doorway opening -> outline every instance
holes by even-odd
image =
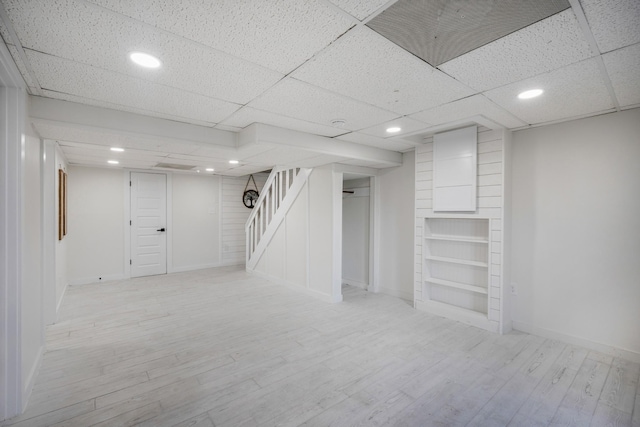
[[[342,205],[342,288],[343,298],[347,299],[361,295],[367,291],[375,291],[373,283],[373,216],[374,212],[373,205],[373,177],[353,174],[343,173]]]

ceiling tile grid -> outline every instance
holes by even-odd
[[[186,40],[105,10],[76,0],[59,0],[53,1],[31,0],[27,4],[22,0],[19,8],[14,6],[7,9],[23,47],[100,68],[121,73],[192,92],[197,92],[206,96],[242,104],[254,98],[282,78],[282,74],[251,63],[230,55]],[[128,54],[133,51],[141,51],[155,55],[164,63],[160,69],[151,70],[142,68],[129,61]],[[32,8],[38,8],[38,14],[29,13]]]
[[[328,0],[332,3],[361,21],[368,17],[389,1],[387,0]]]
[[[604,82],[596,59],[592,58],[560,69],[485,92],[486,96],[500,106],[511,112],[529,124],[537,124],[581,116],[613,109],[614,105]],[[539,88],[544,90],[544,95],[532,99],[522,100],[517,97],[519,93],[533,88]]]
[[[396,114],[328,91],[291,78],[286,78],[252,102],[248,106],[294,118],[329,126],[334,119],[346,120],[343,126],[344,131],[361,129],[396,118]]]
[[[349,96],[402,115],[413,113],[473,94],[473,91],[412,55],[366,27],[362,26],[349,32],[313,59],[306,63],[291,75],[295,78],[335,92]]]
[[[171,0],[143,0],[131,1],[109,0],[87,0],[98,5],[165,30],[282,73],[287,74],[329,44],[352,26],[352,20],[321,0],[275,0],[267,1],[239,0],[186,2]]]
[[[174,88],[139,79],[33,51],[27,51],[27,56],[36,73],[36,77],[43,89],[70,94],[82,97],[175,116],[189,118],[206,122],[217,123],[230,115],[241,106],[194,93],[182,91]]]
[[[602,57],[616,95],[621,107],[623,107],[640,104],[640,43],[605,54]]]
[[[470,97],[455,101],[442,106],[417,113],[410,116],[412,118],[435,125],[442,125],[454,121],[459,121],[471,118],[480,115],[485,117],[507,128],[518,128],[526,125],[526,123],[504,109],[495,104],[482,95],[475,95]]]
[[[584,12],[588,22],[589,26],[599,48],[602,53],[608,52],[623,47],[640,42],[640,1],[636,0],[580,0]]]
[[[443,64],[438,68],[480,92],[515,82],[577,62],[596,55],[598,52],[592,52],[578,24],[573,11],[569,9],[488,44]]]

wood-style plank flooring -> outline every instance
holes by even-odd
[[[639,364],[562,343],[518,332],[501,336],[412,309],[406,301],[345,287],[345,302],[331,305],[298,292],[250,276],[236,266],[69,288],[61,309],[59,322],[47,329],[47,348],[26,413],[2,425],[29,426],[294,426],[506,426],[640,426]]]

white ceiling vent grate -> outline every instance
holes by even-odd
[[[429,0],[400,0],[366,24],[372,29],[391,41],[435,67],[457,57],[564,10],[570,7],[568,0],[475,0],[471,1]]]
[[[155,167],[160,168],[169,169],[182,170],[186,171],[189,170],[193,170],[197,166],[166,163],[159,163],[155,165]]]

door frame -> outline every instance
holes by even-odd
[[[379,233],[376,232],[380,209],[379,200],[379,183],[378,170],[373,168],[335,164],[333,169],[335,182],[334,188],[334,245],[340,248],[334,247],[334,251],[338,250],[334,260],[334,294],[337,290],[338,280],[340,285],[339,299],[342,300],[341,284],[342,280],[342,194],[344,180],[343,178],[345,173],[356,175],[361,175],[363,178],[370,177],[370,206],[369,213],[370,217],[369,226],[369,281],[367,291],[375,293],[379,293],[379,269],[378,265],[379,255]],[[339,228],[337,231],[336,223]],[[340,217],[339,221],[335,220]]]
[[[172,173],[163,171],[151,171],[147,170],[127,168],[123,169],[124,203],[123,223],[125,224],[124,231],[124,249],[123,270],[126,279],[131,278],[131,229],[130,225],[131,217],[131,192],[130,181],[131,173],[145,173],[165,175],[166,179],[166,224],[167,222],[166,230],[166,256],[167,274],[174,273],[172,261],[173,257],[172,244],[173,229],[172,224]]]

